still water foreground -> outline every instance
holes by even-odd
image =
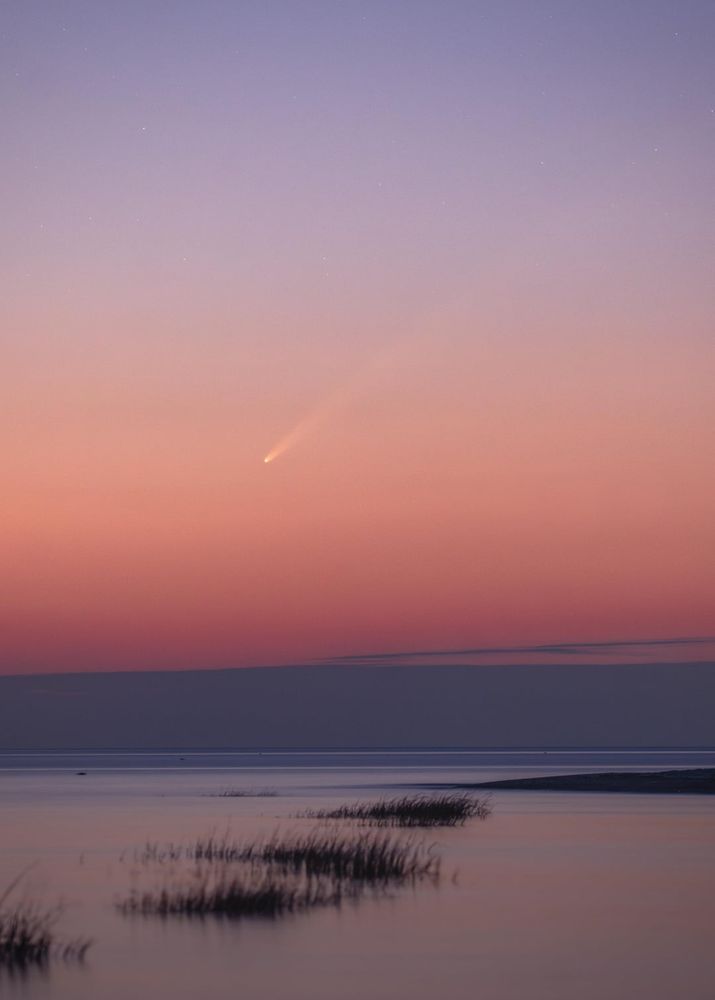
[[[83,963],[58,961],[22,972],[0,972],[0,994],[27,1000],[123,1000],[128,996],[150,996],[156,1000],[197,997],[344,1000],[451,997],[490,1000],[647,997],[654,1000],[686,996],[711,1000],[715,976],[711,931],[715,908],[715,800],[694,796],[652,796],[512,791],[494,792],[490,818],[427,831],[424,846],[440,854],[440,878],[397,881],[389,890],[285,915],[277,919],[160,918],[129,913],[116,905],[158,886],[166,875],[147,868],[146,845],[191,845],[212,835],[223,843],[305,839],[327,821],[315,815],[424,784],[546,773],[545,760],[513,756],[394,755],[376,758],[333,756],[228,760],[176,754],[175,759],[98,757],[52,770],[46,757],[0,760],[0,886],[8,885],[23,869],[24,894],[49,906],[62,902],[58,932],[67,940],[94,939]],[[692,765],[688,758],[609,757],[609,767]],[[547,761],[552,770],[596,768],[602,761],[597,756]],[[251,794],[222,796],[227,790]]]

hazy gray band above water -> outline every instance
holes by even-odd
[[[0,678],[0,748],[185,747],[282,747],[305,748],[338,747],[706,747],[715,745],[715,663],[615,665],[445,666],[302,666],[210,671],[13,676]]]

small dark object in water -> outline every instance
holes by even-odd
[[[85,771],[79,771],[75,773],[78,776],[86,776],[87,772]]]

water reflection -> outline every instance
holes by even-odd
[[[96,940],[85,966],[56,965],[2,975],[0,990],[12,1000],[123,1000],[134,995],[160,1000],[234,1000],[237,993],[258,1000],[401,1000],[429,1000],[444,994],[452,1000],[522,1000],[596,1000],[642,996],[659,1000],[687,994],[689,1000],[711,1000],[715,969],[710,930],[715,912],[715,802],[707,798],[563,793],[496,792],[493,814],[487,821],[433,832],[449,875],[434,889],[395,888],[387,898],[365,898],[360,906],[317,909],[299,918],[267,922],[126,920],[113,904],[128,890],[135,852],[148,841],[189,843],[208,832],[229,830],[243,840],[264,838],[276,830],[299,835],[315,824],[294,814],[337,807],[361,794],[386,793],[382,786],[452,776],[455,769],[432,756],[426,769],[394,767],[340,770],[336,762],[325,768],[273,770],[270,783],[280,793],[272,798],[213,798],[210,793],[227,785],[226,770],[103,772],[76,779],[74,774],[28,772],[0,774],[3,825],[0,849],[0,886],[34,860],[30,889],[45,898],[65,900],[61,931],[67,938],[91,934]],[[253,775],[237,770],[229,779],[231,786],[264,784]],[[471,773],[474,780],[494,770],[491,765]]]

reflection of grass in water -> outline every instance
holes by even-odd
[[[407,827],[430,827],[462,825],[469,818],[487,819],[491,812],[491,804],[487,796],[481,798],[465,793],[445,793],[437,795],[423,794],[399,797],[372,802],[344,805],[335,809],[311,811],[303,815],[319,819],[341,819],[356,820],[369,825]]]
[[[339,886],[325,881],[289,879],[276,873],[266,872],[237,873],[230,865],[198,869],[183,880],[158,889],[141,892],[135,891],[118,905],[124,914],[200,916],[214,915],[232,918],[252,916],[274,918],[283,914],[302,911],[322,905],[338,905],[343,895]]]
[[[338,905],[346,898],[357,899],[365,892],[385,892],[391,887],[430,878],[434,883],[439,879],[440,859],[433,848],[415,840],[386,833],[367,832],[355,836],[336,831],[322,830],[303,835],[274,836],[268,839],[242,843],[210,836],[187,846],[168,845],[164,849],[150,843],[137,860],[146,866],[158,865],[160,869],[187,862],[197,865],[192,872],[169,875],[161,887],[142,892],[135,890],[118,905],[126,914],[256,916],[276,917],[284,913],[308,910],[317,906]]]
[[[0,967],[12,970],[47,964],[51,958],[82,961],[91,943],[87,940],[62,941],[56,937],[54,929],[61,912],[60,908],[42,909],[31,903],[22,900],[9,906],[8,898],[26,873],[22,872],[5,890],[0,897]]]

